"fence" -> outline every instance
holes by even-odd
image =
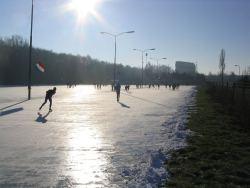
[[[229,113],[235,116],[236,118],[242,125],[250,127],[250,81],[246,78],[243,79],[237,82],[231,83],[227,82],[226,84],[222,86],[221,84],[210,82],[206,85],[208,85],[208,90],[207,90],[209,93],[215,100],[223,105],[225,110]]]

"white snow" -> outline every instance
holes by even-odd
[[[48,86],[32,87],[32,100],[26,102],[27,88],[23,87],[0,87],[0,186],[13,187],[119,187],[158,187],[167,177],[167,173],[163,165],[167,158],[167,153],[172,149],[177,149],[186,145],[185,139],[189,132],[185,125],[188,115],[188,106],[194,103],[195,88],[190,86],[182,86],[177,90],[173,91],[164,87],[157,89],[137,89],[133,86],[129,93],[122,91],[121,96],[121,103],[116,102],[115,93],[111,92],[110,87],[106,87],[101,90],[97,90],[92,86],[78,86],[74,88],[66,88],[66,86],[58,86],[56,94],[53,99],[53,111],[45,118],[37,116],[37,110],[43,101],[46,90],[52,88]],[[41,114],[46,115],[48,111],[48,104],[45,104]],[[20,104],[12,106],[15,102]]]

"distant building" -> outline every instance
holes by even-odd
[[[183,73],[194,74],[196,71],[196,65],[193,63],[181,61],[176,61],[175,66],[175,72],[178,73]]]

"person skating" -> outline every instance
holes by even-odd
[[[47,103],[47,101],[48,99],[50,103],[49,110],[51,113],[52,109],[51,110],[52,103],[52,97],[56,92],[56,87],[53,87],[55,88],[46,91],[45,101],[44,102],[39,109],[40,110],[41,110],[43,106]]]
[[[117,82],[115,86],[115,90],[117,95],[117,102],[119,102],[120,96],[120,94],[121,86],[119,82]]]

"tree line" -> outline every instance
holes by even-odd
[[[61,53],[57,53],[48,50],[37,48],[32,48],[32,85],[59,84],[111,84],[113,77],[113,70],[114,66],[113,63],[106,62],[92,58],[89,56],[84,56]],[[15,35],[7,38],[0,38],[0,85],[27,85],[28,79],[29,44],[25,39],[20,36]],[[147,63],[144,70],[144,84],[154,84],[158,83],[163,84],[171,83],[186,84],[196,84],[201,82],[205,79],[204,75],[198,74],[192,75],[175,73],[170,67],[164,65],[157,67],[148,63]],[[117,64],[116,70],[117,78],[120,80],[121,84],[141,84],[142,76],[140,68]],[[39,62],[45,65],[45,72],[43,73],[38,70],[35,65]]]

